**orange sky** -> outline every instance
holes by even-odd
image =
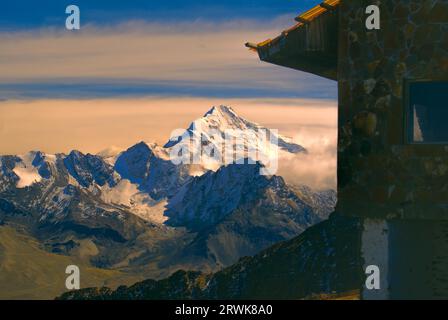
[[[54,100],[15,101],[13,100],[0,102],[0,154],[22,154],[31,150],[39,150],[49,153],[66,152],[75,149],[85,152],[96,153],[111,147],[115,149],[125,149],[140,141],[155,142],[163,145],[168,139],[173,129],[185,128],[195,119],[200,117],[214,105],[224,104],[229,105],[239,114],[248,119],[273,129],[278,129],[281,134],[292,137],[295,141],[311,151],[309,155],[301,155],[280,163],[280,173],[297,182],[304,183],[317,188],[335,187],[336,165],[337,110],[335,101],[309,99],[237,99],[189,98],[166,98],[148,97],[135,99]]]
[[[172,130],[187,127],[191,121],[201,116],[214,105],[223,104],[232,106],[241,116],[274,129],[279,129],[281,133],[292,136],[305,127],[315,127],[336,128],[336,111],[335,102],[321,100],[277,99],[273,101],[266,99],[246,99],[180,98],[152,98],[124,99],[66,100],[0,101],[0,154],[18,154],[37,149],[50,153],[67,152],[73,149],[94,153],[111,146],[125,148],[141,140],[162,143],[167,141]]]

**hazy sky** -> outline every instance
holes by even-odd
[[[172,129],[186,127],[191,121],[205,113],[213,105],[223,104],[230,105],[241,115],[293,137],[307,148],[313,145],[320,159],[308,159],[308,167],[298,168],[291,159],[291,169],[306,175],[323,168],[310,168],[309,164],[318,162],[335,177],[336,106],[337,90],[335,82],[297,71],[261,62],[256,54],[244,47],[245,41],[258,42],[277,36],[282,30],[293,26],[295,15],[321,2],[301,0],[214,1],[210,0],[134,1],[101,1],[80,0],[76,2],[81,11],[81,31],[69,31],[65,29],[65,4],[59,1],[18,1],[2,3],[0,16],[0,154],[18,154],[33,150],[41,150],[54,153],[78,149],[85,152],[96,152],[111,146],[125,148],[141,140],[164,143]],[[324,184],[333,179],[325,175],[320,178]]]
[[[54,99],[6,101],[0,104],[0,148],[3,154],[19,154],[32,150],[38,150],[50,153],[65,152],[76,149],[86,152],[95,153],[112,146],[124,149],[139,141],[156,142],[160,144],[166,143],[174,129],[186,129],[193,120],[203,116],[214,105],[230,105],[239,115],[273,129],[278,129],[280,133],[294,138],[300,143],[307,145],[307,140],[297,136],[301,130],[310,128],[335,130],[337,117],[335,103],[327,100],[308,99],[238,99],[204,98],[165,98],[147,97],[145,98],[123,99],[64,100]]]
[[[193,98],[183,97],[169,98],[141,97],[129,99],[122,98],[83,100],[66,100],[54,99],[7,101],[0,104],[0,148],[3,154],[21,154],[31,150],[40,150],[48,153],[67,152],[73,149],[94,153],[109,149],[115,152],[125,149],[140,141],[155,142],[162,145],[167,142],[172,131],[177,128],[184,129],[195,119],[200,117],[213,105],[225,104],[231,106],[239,115],[273,129],[278,129],[281,134],[291,137],[294,141],[308,149],[310,153],[279,160],[279,174],[286,176],[288,181],[305,184],[317,188],[334,188],[336,183],[336,152],[337,110],[335,101],[314,99],[277,99],[259,98],[253,99]]]
[[[53,98],[74,99],[146,96],[150,95],[171,97],[178,96],[248,98],[260,97],[303,98],[336,98],[336,86],[334,82],[300,72],[260,62],[256,54],[248,51],[244,45],[247,41],[258,42],[274,37],[295,23],[293,19],[297,14],[319,3],[314,0],[259,0],[255,1],[225,0],[178,0],[158,1],[76,0],[81,12],[81,30],[69,31],[65,29],[65,5],[62,1],[46,0],[18,0],[2,3],[0,14],[0,99],[30,99]]]
[[[68,99],[141,96],[154,95],[160,96],[239,97],[323,98],[336,99],[336,82],[294,70],[261,62],[256,54],[248,50],[243,44],[247,41],[261,41],[278,34],[281,30],[276,19],[262,23],[252,20],[235,20],[219,23],[202,21],[182,22],[171,24],[132,21],[114,26],[89,25],[78,31],[69,32],[64,29],[34,29],[26,31],[0,32],[0,96],[4,99],[70,98]],[[289,18],[284,27],[292,25]]]

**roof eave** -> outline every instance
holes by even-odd
[[[246,46],[253,50],[258,52],[260,60],[270,63],[307,72],[333,80],[337,80],[337,52],[338,48],[337,41],[338,7],[340,0],[327,0],[319,6],[315,7],[296,18],[299,23],[284,31],[276,38],[267,40],[257,44],[247,43]]]

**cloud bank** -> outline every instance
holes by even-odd
[[[64,92],[72,93],[71,97],[93,97],[94,91],[108,90],[109,95],[120,94],[133,94],[133,87],[140,87],[136,95],[141,95],[146,85],[149,94],[152,87],[169,95],[171,87],[173,94],[205,96],[207,91],[216,91],[215,95],[230,96],[234,90],[237,96],[242,96],[245,90],[256,96],[266,89],[274,96],[277,92],[290,97],[308,96],[311,94],[335,97],[335,86],[333,82],[292,70],[260,62],[257,55],[248,51],[243,44],[248,41],[261,41],[278,34],[281,29],[291,25],[290,17],[282,18],[266,21],[235,20],[219,23],[202,21],[166,24],[133,21],[110,27],[87,25],[78,32],[61,31],[54,29],[40,29],[23,32],[0,32],[0,55],[0,93],[6,98],[22,98],[27,96],[27,91],[39,91],[40,95],[50,97],[54,94],[62,98]]]

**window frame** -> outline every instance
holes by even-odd
[[[414,130],[413,125],[411,128],[410,113],[410,92],[412,84],[433,82],[436,83],[448,83],[448,78],[441,78],[437,79],[404,79],[404,84],[403,89],[404,93],[403,106],[403,121],[404,125],[403,140],[405,145],[422,146],[441,146],[448,145],[448,141],[432,142],[417,142],[412,139],[410,129]]]

